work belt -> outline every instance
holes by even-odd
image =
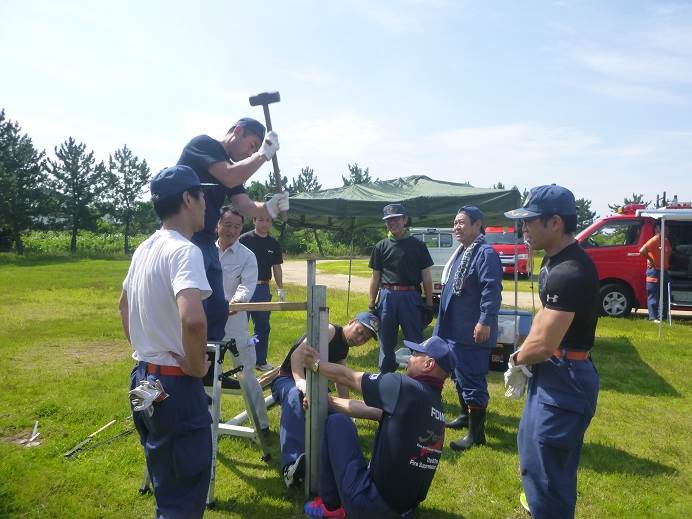
[[[270,280],[257,280],[256,284],[264,285],[268,285],[270,282]]]
[[[591,356],[589,351],[571,350],[567,350],[558,348],[553,352],[553,356],[559,358],[563,358],[574,361],[580,361],[589,360]]]
[[[383,288],[394,291],[411,291],[418,290],[418,287],[410,285],[388,284],[383,283],[381,286]]]
[[[147,366],[147,372],[151,374],[158,374],[166,376],[187,376],[180,367],[176,366],[162,365],[158,365],[149,363]]]

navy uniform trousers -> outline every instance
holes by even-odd
[[[379,338],[380,351],[379,356],[379,368],[382,373],[395,372],[398,366],[396,361],[395,348],[398,342],[398,330],[400,325],[406,340],[418,343],[423,341],[422,298],[417,290],[401,291],[396,291],[381,287],[378,294],[378,300],[377,311],[380,319]]]
[[[271,389],[274,400],[281,405],[279,433],[281,456],[281,464],[282,468],[296,461],[300,454],[305,453],[305,413],[303,407],[303,395],[297,387],[292,376],[279,375],[272,383]]]
[[[225,327],[228,317],[228,302],[225,298],[223,283],[223,274],[218,251],[213,236],[204,232],[194,233],[191,241],[200,248],[202,252],[205,271],[212,293],[209,297],[203,300],[203,306],[207,320],[207,336],[208,340],[217,341],[223,340],[225,333]]]
[[[518,445],[522,483],[533,519],[554,518],[570,518],[574,516],[576,500],[577,471],[585,432],[595,412],[599,388],[599,376],[591,360],[573,361],[562,358],[553,357],[533,367],[533,376],[529,381],[528,392],[518,431]]]
[[[357,429],[351,418],[340,413],[333,413],[328,416],[324,429],[319,462],[318,494],[329,508],[333,509],[343,506],[348,519],[383,519],[408,517],[411,513],[399,514],[392,510],[381,496],[372,478],[367,461],[364,457],[359,445]]]
[[[202,379],[188,376],[168,376],[146,373],[147,362],[140,362],[132,369],[130,390],[146,378],[152,382],[159,378],[165,390],[170,396],[164,400],[153,404],[154,412],[150,417],[145,411],[133,413],[133,420],[139,434],[152,484],[157,507],[156,518],[202,518],[210,481],[212,448],[211,429],[211,420],[203,387]]]
[[[254,330],[254,335],[257,341],[255,346],[256,350],[256,365],[263,365],[267,363],[268,347],[270,331],[270,318],[271,312],[265,311],[252,311],[247,314],[253,320]],[[269,302],[273,299],[268,283],[258,283],[250,302]]]

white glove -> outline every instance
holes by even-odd
[[[296,386],[300,392],[301,391],[305,396],[307,390],[306,381],[305,379],[300,379],[295,382]]]
[[[510,356],[508,364],[508,370],[505,372],[504,377],[506,390],[505,395],[507,398],[518,399],[524,394],[528,381],[533,375],[531,371],[524,365],[515,365],[515,358],[514,354]]]
[[[271,160],[274,155],[280,148],[278,137],[275,131],[269,131],[266,135],[264,140],[259,148],[258,153],[264,156],[267,160]]]
[[[284,302],[285,300],[285,290],[282,288],[278,288],[277,291],[278,297],[280,302]]]
[[[265,203],[266,208],[271,218],[274,219],[278,216],[280,212],[287,212],[289,209],[289,193],[286,191],[276,194]]]
[[[154,411],[152,404],[163,400],[169,396],[165,391],[159,379],[157,379],[153,384],[147,380],[142,380],[137,387],[129,391],[129,398],[134,411],[145,411],[150,416],[152,416]]]

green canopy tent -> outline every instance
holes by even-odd
[[[352,230],[382,225],[382,208],[389,203],[403,203],[416,226],[441,227],[450,227],[454,216],[462,205],[476,205],[484,212],[487,225],[506,223],[503,213],[520,206],[521,196],[517,189],[505,190],[477,188],[470,185],[436,180],[422,175],[401,178],[298,194],[290,197],[290,210],[288,214],[288,225],[299,228],[336,229]]]
[[[506,190],[477,188],[468,184],[435,180],[423,175],[416,175],[401,178],[298,194],[290,197],[290,207],[287,224],[297,228],[332,229],[351,230],[351,251],[349,265],[347,302],[347,315],[350,301],[351,263],[353,252],[353,232],[359,229],[382,226],[382,208],[391,203],[403,203],[416,226],[429,227],[451,227],[453,219],[459,208],[465,205],[475,205],[483,211],[486,225],[502,225],[507,222],[503,212],[520,207],[521,195],[517,189]]]

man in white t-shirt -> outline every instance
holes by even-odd
[[[144,448],[147,465],[153,483],[157,517],[202,517],[211,474],[211,420],[201,378],[209,369],[206,354],[207,324],[202,301],[212,293],[205,274],[201,250],[189,240],[193,233],[201,229],[204,223],[205,199],[199,179],[193,170],[186,166],[175,166],[161,171],[152,178],[150,186],[154,208],[163,226],[136,249],[123,286],[119,307],[124,331],[134,350],[132,356],[138,362],[131,372],[130,390],[143,388],[141,382],[160,383],[164,392],[147,408],[133,411],[133,419]]]
[[[216,244],[222,269],[224,293],[226,299],[231,303],[245,303],[251,300],[257,283],[258,269],[255,254],[238,241],[243,225],[243,216],[230,205],[221,207],[217,230],[218,239]],[[262,433],[266,435],[269,430],[269,423],[262,389],[253,372],[256,361],[255,343],[249,338],[247,312],[233,312],[229,316],[225,326],[225,340],[235,339],[240,363],[247,368],[244,375],[251,402],[257,413]]]

